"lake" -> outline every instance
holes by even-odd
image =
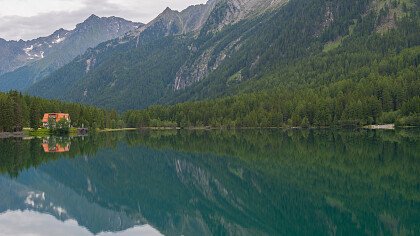
[[[0,139],[0,235],[255,235],[420,235],[420,133],[418,129],[389,131],[349,130],[287,130],[199,131],[141,131],[93,134],[85,137],[55,137],[28,140],[16,139]]]

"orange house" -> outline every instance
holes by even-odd
[[[45,113],[42,120],[43,126],[43,127],[48,128],[49,126],[49,121],[50,119],[54,119],[56,123],[57,122],[63,119],[64,119],[70,122],[70,115],[66,113]]]
[[[70,144],[63,145],[57,144],[55,146],[51,146],[47,143],[43,143],[42,146],[44,150],[45,153],[60,153],[69,152],[70,150]]]

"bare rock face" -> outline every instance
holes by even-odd
[[[287,0],[219,0],[215,6],[211,15],[210,19],[208,20],[208,24],[213,24],[212,31],[216,31],[220,30],[226,26],[236,23],[246,18],[254,17],[265,13],[269,10],[273,10],[287,2]]]
[[[177,73],[174,84],[174,90],[180,90],[192,85],[193,84],[200,81],[206,77],[210,72],[216,70],[224,60],[226,58],[234,51],[238,50],[240,46],[241,38],[232,41],[232,42],[220,52],[216,52],[214,47],[204,51],[197,59],[192,62],[188,61],[183,65]],[[214,62],[211,64],[212,58],[215,58]]]
[[[214,5],[210,14],[207,19],[206,23],[202,27],[201,34],[211,35],[217,32],[229,25],[234,24],[244,19],[248,18],[255,17],[268,11],[276,9],[286,3],[286,0],[218,0]],[[221,50],[215,50],[216,46],[205,50],[193,61],[187,61],[180,69],[177,73],[174,82],[173,88],[175,91],[183,89],[203,79],[211,72],[217,69],[222,62],[233,52],[238,50],[241,46],[241,38],[239,37],[235,39]],[[195,47],[191,45],[192,54]]]
[[[187,34],[193,32],[197,34],[202,30],[217,31],[228,25],[236,23],[243,19],[261,14],[267,10],[274,9],[288,1],[286,0],[210,0],[205,4],[193,5],[180,12],[167,8],[153,20],[147,24],[129,33],[128,36],[138,38],[138,42],[142,43],[142,38],[152,34],[156,37],[160,37],[172,35],[178,35]]]
[[[147,24],[129,33],[126,37],[132,38],[136,38],[137,42],[136,46],[138,47],[142,42],[147,41],[150,37],[157,38],[172,35],[177,35],[186,34],[191,32],[195,32],[199,31],[207,20],[216,2],[215,0],[210,0],[207,4],[203,4],[191,6],[180,12],[172,10],[169,8],[167,8],[153,20]]]

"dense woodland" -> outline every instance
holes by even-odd
[[[75,127],[81,127],[83,124],[85,127],[96,128],[108,128],[125,127],[121,120],[119,120],[118,115],[115,111],[109,111],[89,106],[78,104],[62,102],[53,100],[49,100],[23,95],[20,93],[12,91],[8,93],[0,93],[0,132],[7,132],[20,131],[25,127],[30,127],[37,130],[41,125],[41,121],[44,113],[54,113],[61,112],[70,114],[71,121],[71,125]]]
[[[348,35],[333,42],[328,41],[320,48],[321,52],[305,58],[285,62],[280,60],[277,66],[267,69],[262,75],[256,78],[243,81],[244,77],[236,74],[230,77],[222,76],[211,80],[207,79],[190,89],[185,90],[183,96],[200,100],[206,97],[222,97],[210,100],[181,103],[169,106],[153,106],[145,110],[127,112],[124,116],[125,122],[131,127],[158,126],[175,126],[188,127],[192,126],[235,127],[329,126],[358,125],[394,123],[398,125],[420,125],[420,14],[417,6],[398,17],[394,15],[396,27],[379,33],[378,25],[382,15],[392,10],[387,9],[377,16],[372,14],[358,20],[348,31]],[[224,97],[229,94],[238,94],[234,96]],[[225,73],[229,73],[227,67]]]
[[[317,57],[305,63],[305,66],[313,66],[315,74],[320,77],[311,81],[305,86],[287,86],[261,92],[243,93],[237,96],[207,101],[182,103],[172,106],[155,106],[143,111],[133,111],[126,114],[126,122],[131,126],[143,126],[166,125],[171,121],[180,126],[211,126],[218,127],[222,126],[239,127],[277,127],[286,125],[297,126],[361,125],[379,123],[396,123],[402,125],[420,125],[420,82],[419,78],[420,70],[418,66],[420,51],[420,46],[402,51],[402,52],[381,61],[363,66],[362,61],[356,64],[351,76],[332,83],[325,82],[324,75],[334,78],[334,72],[328,69],[323,73],[316,73],[319,68],[334,68],[333,66],[327,67],[321,67],[325,60],[338,59],[333,64],[339,65],[348,57],[339,58]],[[262,83],[274,84],[276,77],[274,75],[260,81],[247,89],[254,89]],[[298,70],[303,69],[300,64],[295,71],[298,76]],[[299,83],[295,80],[290,83]]]
[[[213,27],[209,21],[195,38],[190,35],[165,37],[147,42],[144,46],[131,50],[129,44],[118,47],[97,58],[96,69],[86,75],[85,60],[76,60],[57,72],[42,85],[44,89],[54,90],[50,93],[39,89],[42,93],[57,97],[69,95],[60,89],[50,89],[55,86],[74,89],[70,94],[74,101],[115,108],[124,113],[119,119],[116,113],[79,105],[22,96],[13,92],[0,97],[1,110],[9,111],[0,113],[1,131],[19,129],[24,126],[37,127],[40,113],[54,111],[69,111],[74,126],[85,125],[91,127],[225,127],[229,128],[248,127],[279,127],[288,126],[313,127],[379,124],[393,123],[403,126],[420,125],[420,0],[404,1],[373,1],[363,0],[351,2],[315,0],[311,1],[294,0],[276,12],[245,20],[216,32],[209,30]],[[210,72],[205,79],[181,91],[173,91],[172,80],[184,60],[192,65],[203,51],[213,48],[208,67],[214,67],[220,54],[239,37],[242,41],[240,47],[229,54],[220,66]],[[333,20],[318,13],[326,7],[336,16]],[[191,53],[186,49],[193,44],[198,53]],[[147,109],[125,111],[131,107]],[[88,96],[80,96],[85,90]],[[12,114],[18,119],[11,119]]]

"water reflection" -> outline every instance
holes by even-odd
[[[48,214],[45,214],[33,211],[9,211],[0,215],[0,229],[2,229],[1,235],[56,235],[79,236],[89,236],[94,235],[87,229],[81,226],[74,220],[61,221]],[[142,226],[138,226],[119,232],[114,233],[108,232],[101,232],[96,235],[103,236],[113,235],[120,236],[135,236],[139,235],[150,236],[158,236],[163,235],[149,225],[144,225]]]
[[[51,137],[47,138],[44,138],[42,142],[42,146],[45,153],[60,153],[69,152],[71,143],[69,138],[59,137]]]
[[[0,171],[5,174],[0,177],[0,212],[35,212],[51,215],[60,222],[75,222],[93,234],[104,232],[124,232],[142,225],[149,225],[166,235],[302,235],[349,234],[353,235],[374,234],[398,234],[419,235],[420,202],[419,155],[420,140],[418,131],[241,131],[234,132],[200,131],[136,132],[107,134],[71,139],[71,149],[64,153],[44,153],[41,146],[42,140],[0,140]]]

